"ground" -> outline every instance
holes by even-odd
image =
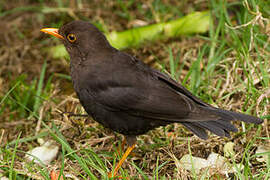
[[[139,137],[136,148],[133,153],[124,164],[118,176],[130,179],[193,179],[202,177],[204,179],[222,179],[229,177],[236,179],[269,179],[270,161],[258,161],[256,151],[259,146],[269,150],[269,137],[270,85],[270,48],[269,44],[270,26],[269,20],[270,4],[266,1],[253,0],[240,2],[232,0],[226,1],[178,1],[174,0],[120,1],[97,0],[89,1],[62,0],[48,1],[43,0],[37,1],[26,0],[22,1],[9,0],[0,2],[0,141],[0,177],[5,176],[11,179],[49,179],[49,173],[53,170],[62,172],[67,177],[73,179],[106,179],[108,174],[119,158],[115,155],[123,137],[104,128],[89,117],[70,117],[62,112],[71,112],[77,114],[85,114],[73,90],[69,75],[69,61],[67,57],[54,58],[54,52],[47,50],[51,47],[60,44],[58,40],[40,32],[42,27],[59,27],[65,23],[76,19],[80,19],[92,22],[105,32],[120,31],[133,28],[142,24],[147,25],[176,19],[193,12],[209,10],[211,15],[211,21],[209,31],[202,34],[195,34],[143,43],[136,47],[131,47],[124,50],[142,60],[153,67],[166,71],[204,101],[221,108],[245,113],[264,118],[264,122],[261,126],[238,123],[234,123],[239,129],[238,133],[231,134],[232,138],[221,138],[209,133],[209,140],[201,140],[179,124],[174,124],[159,128]],[[228,158],[229,162],[236,164],[243,164],[244,168],[233,173],[223,174],[219,170],[211,171],[208,175],[204,169],[198,173],[186,170],[178,162],[186,153],[198,157],[206,158],[213,152],[224,156],[224,145],[229,142],[233,142],[236,156]],[[29,150],[40,145],[41,140],[45,141],[52,140],[60,149],[57,158],[48,165],[37,166],[32,162],[26,162],[25,153]]]

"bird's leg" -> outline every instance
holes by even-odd
[[[135,147],[135,142],[133,145],[128,147],[126,151],[116,166],[113,172],[113,175],[112,172],[108,174],[109,177],[112,178],[110,177],[114,177],[116,176],[119,169],[120,168],[127,157]]]

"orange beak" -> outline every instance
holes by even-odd
[[[52,35],[60,39],[64,39],[64,37],[58,33],[58,29],[54,28],[44,28],[39,31],[41,31],[48,34]]]

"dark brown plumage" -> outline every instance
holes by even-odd
[[[193,95],[185,88],[167,75],[160,72],[149,67],[139,60],[132,56],[123,52],[117,50],[110,45],[103,34],[93,25],[87,22],[81,21],[74,21],[63,26],[54,32],[60,36],[70,56],[71,62],[71,75],[74,88],[81,103],[85,110],[89,114],[97,121],[106,127],[122,134],[126,136],[130,143],[134,143],[135,137],[157,127],[173,123],[180,123],[202,139],[207,139],[207,134],[206,129],[219,136],[225,136],[230,137],[229,132],[236,132],[237,128],[230,123],[237,120],[257,124],[264,122],[259,118],[243,114],[216,108],[202,101]]]

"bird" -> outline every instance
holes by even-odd
[[[248,123],[260,124],[264,121],[257,117],[236,112],[226,110],[215,107],[203,101],[194,95],[183,86],[168,75],[150,67],[142,61],[135,57],[127,53],[118,50],[110,45],[104,34],[96,27],[92,24],[86,21],[76,20],[68,23],[58,28],[44,28],[40,30],[54,36],[60,39],[64,45],[70,57],[70,71],[73,87],[81,104],[90,116],[105,127],[124,135],[128,145],[127,149],[123,156],[110,176],[115,177],[119,169],[129,154],[135,147],[136,141],[136,137],[158,127],[167,125],[173,123],[180,123],[197,136],[202,139],[208,139],[208,131],[222,137],[230,137],[230,132],[237,132],[238,129],[230,122],[235,121],[242,121]]]

